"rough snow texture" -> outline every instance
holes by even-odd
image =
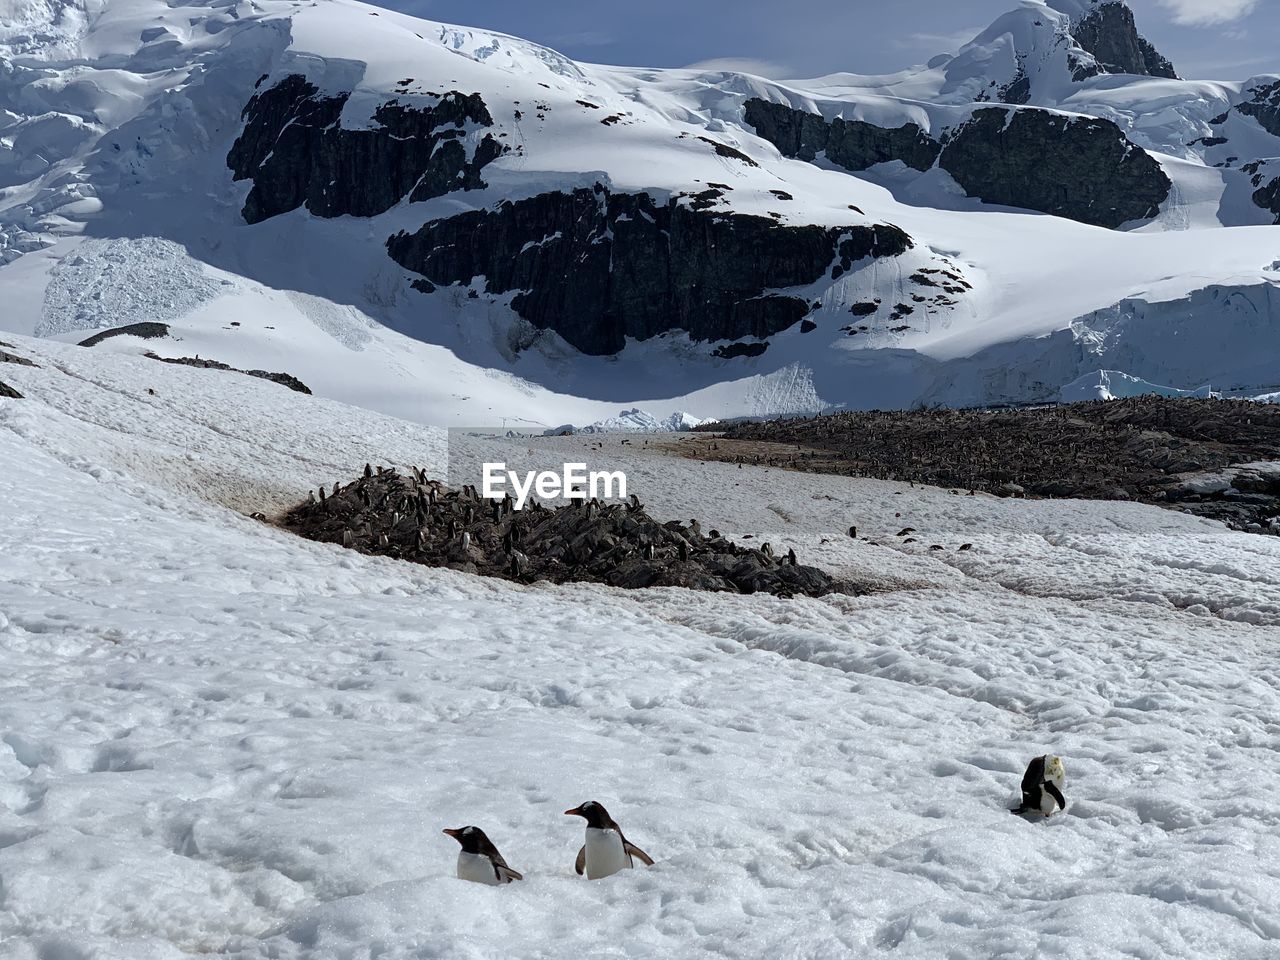
[[[439,462],[441,433],[223,374],[16,337],[15,346],[42,366],[5,368],[29,399],[0,402],[0,791],[0,956],[167,960],[199,953],[243,958],[628,957],[1033,956],[1266,960],[1280,935],[1274,654],[1280,622],[1280,543],[1138,505],[955,498],[943,491],[678,460],[602,437],[537,440],[548,463],[583,456],[626,468],[652,511],[795,548],[833,571],[873,575],[884,589],[873,597],[784,600],[584,586],[527,588],[358,554],[294,538],[221,506],[294,498],[319,481],[374,462]],[[658,864],[590,884],[572,873],[582,834],[561,811],[597,798]],[[456,846],[441,827],[479,824],[527,879],[503,890],[456,880]],[[1042,823],[1009,816],[1027,759],[1051,750],[1066,759],[1068,811]],[[915,545],[892,536],[904,523],[920,529]],[[867,542],[842,535],[854,521]]]

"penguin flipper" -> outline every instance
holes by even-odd
[[[624,841],[624,847],[627,853],[632,857],[638,859],[646,865],[651,866],[656,862],[645,852],[628,841]]]
[[[516,880],[524,880],[523,875],[504,864],[496,865],[496,872],[499,880],[505,883],[509,883]]]
[[[575,870],[578,875],[583,875],[586,863],[586,848],[585,844],[580,850],[577,855],[575,863]]]
[[[1046,782],[1044,788],[1054,799],[1061,810],[1065,811],[1066,803],[1064,796],[1054,783],[1050,782]]]

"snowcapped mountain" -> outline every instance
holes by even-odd
[[[112,336],[92,349],[208,359],[295,375],[317,393],[428,423],[591,423],[638,405],[656,418],[812,412],[823,408],[1052,401],[1102,371],[1168,388],[1262,395],[1279,389],[1280,179],[1280,77],[1231,82],[1182,80],[1117,0],[1026,0],[957,52],[892,76],[839,75],[781,83],[736,73],[584,65],[519,38],[420,20],[346,0],[162,3],[157,0],[0,0],[0,330],[78,342],[96,331],[141,322],[165,324],[152,339]]]

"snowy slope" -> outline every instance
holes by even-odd
[[[286,369],[323,394],[428,423],[589,423],[638,405],[659,418],[684,410],[701,417],[809,412],[832,405],[881,406],[1008,400],[1000,388],[950,389],[997,347],[1014,380],[1042,383],[1047,394],[1097,370],[1087,339],[1070,341],[1071,357],[1045,367],[1043,337],[1070,332],[1075,321],[1133,300],[1184,311],[1195,293],[1215,285],[1270,306],[1280,243],[1240,164],[1280,153],[1280,141],[1254,119],[1229,110],[1263,81],[1211,82],[1105,74],[1073,81],[1068,60],[1085,56],[1069,38],[1090,4],[1024,2],[955,54],[891,77],[838,76],[782,84],[733,73],[634,69],[581,64],[519,38],[425,21],[350,1],[162,4],[152,0],[77,0],[63,4],[12,3],[0,10],[0,257],[5,304],[0,329],[75,340],[94,330],[163,315],[180,340],[146,344],[161,354],[210,356],[234,365]],[[552,331],[536,331],[513,310],[511,294],[488,294],[484,279],[422,295],[383,248],[387,236],[468,210],[595,184],[659,199],[726,185],[718,211],[768,216],[785,225],[897,224],[913,236],[914,250],[787,293],[813,302],[811,332],[792,327],[770,338],[766,354],[725,359],[680,331],[631,342],[617,356],[585,356]],[[855,174],[828,163],[785,159],[742,118],[751,97],[890,127],[911,121],[936,137],[961,124],[1019,70],[1031,78],[1027,107],[1110,120],[1159,161],[1174,187],[1158,216],[1119,232],[974,201],[941,168],[919,173],[892,162]],[[494,115],[488,132],[509,150],[483,170],[487,187],[394,206],[378,216],[324,218],[300,209],[248,226],[240,214],[249,185],[232,182],[226,159],[250,97],[289,76],[303,76],[323,94],[348,94],[340,116],[343,129],[372,129],[377,108],[393,100],[414,109],[438,104],[441,90],[475,91]],[[1277,317],[1269,307],[1251,330],[1233,330],[1224,348],[1241,362],[1184,378],[1182,363],[1119,372],[1175,388],[1213,387],[1257,395],[1280,388],[1280,371],[1256,369],[1254,333],[1274,337]],[[920,269],[953,269],[969,286],[962,295],[917,306],[907,319],[886,317],[890,304],[918,305]],[[852,306],[878,300],[887,310],[868,321],[849,315]],[[1152,335],[1135,327],[1125,347],[1141,354]],[[123,265],[113,280],[101,267],[112,259]],[[1202,329],[1213,330],[1224,318],[1205,314]],[[114,339],[99,349],[143,349]],[[464,139],[473,152],[481,132],[468,129]]]
[[[880,584],[871,597],[790,600],[590,587],[522,587],[368,557],[296,539],[230,511],[280,507],[319,482],[350,476],[363,460],[440,466],[442,433],[238,376],[14,337],[14,349],[42,366],[2,368],[26,399],[0,403],[0,944],[0,958],[143,958],[525,957],[994,956],[1268,958],[1279,936],[1275,643],[1280,633],[1280,542],[1133,504],[1016,501],[671,458],[651,446],[610,441],[589,459],[623,465],[651,511],[794,545],[804,558]],[[594,884],[572,875],[582,831],[560,811],[594,796],[659,863]],[[1026,759],[1049,749],[1066,757],[1068,812],[1044,824],[1008,815]],[[454,879],[455,846],[441,828],[479,823],[527,880],[498,890]],[[595,437],[522,440],[519,448],[556,464],[601,442]],[[922,531],[917,545],[892,536],[906,522]],[[840,532],[853,521],[873,542],[851,541]]]

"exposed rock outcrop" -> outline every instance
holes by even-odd
[[[645,340],[667,331],[682,330],[699,341],[764,339],[799,322],[812,309],[809,299],[765,292],[814,283],[834,264],[846,271],[864,257],[896,257],[912,247],[912,240],[899,228],[883,224],[834,228],[784,225],[765,217],[700,210],[679,196],[660,204],[645,193],[619,195],[597,184],[595,188],[544,194],[427,223],[418,232],[393,235],[387,245],[392,259],[427,279],[414,284],[422,290],[484,278],[488,293],[516,292],[511,307],[538,329],[553,330],[578,349],[593,356],[620,352],[627,338]]]
[[[108,339],[120,336],[132,336],[142,339],[157,339],[167,337],[170,329],[167,324],[158,322],[140,322],[102,331],[91,336],[80,342],[78,346],[87,347],[92,347]]]
[[[1128,140],[1116,124],[1102,119],[1069,117],[1040,109],[979,108],[968,121],[948,133],[941,144],[913,125],[890,130],[838,120],[827,123],[820,116],[753,98],[745,103],[745,119],[785,155],[808,160],[825,148],[827,158],[855,172],[887,159],[898,159],[917,169],[927,169],[936,160],[970,195],[985,202],[1025,208],[1111,228],[1155,215],[1171,191],[1171,181],[1151,156]],[[847,143],[853,127],[858,148],[831,149],[836,128]],[[881,131],[874,136],[861,128]]]
[[[1249,92],[1253,95],[1251,99],[1236,105],[1235,110],[1244,115],[1252,117],[1268,132],[1280,138],[1280,79],[1274,83],[1254,88]]]
[[[1280,225],[1280,175],[1256,191],[1252,196],[1254,203],[1266,210],[1276,215],[1275,225]]]
[[[255,223],[303,206],[319,217],[374,216],[391,208],[407,196],[412,201],[430,199],[453,191],[483,188],[480,170],[505,151],[497,139],[487,134],[468,149],[466,139],[475,129],[494,125],[480,94],[444,93],[432,107],[416,108],[393,101],[378,106],[370,129],[344,129],[339,121],[349,93],[325,96],[302,75],[291,75],[253,97],[243,111],[244,129],[226,157],[236,180],[253,180],[242,214],[247,223]]]
[[[0,398],[22,399],[23,395],[2,381],[0,381]]]
[[[37,367],[39,365],[26,358],[16,354],[9,353],[0,349],[0,363],[8,363],[16,365]]]
[[[218,361],[200,358],[181,357],[177,358],[163,357],[149,351],[144,356],[167,363],[202,368],[234,372],[277,383],[297,392],[309,395],[313,392],[302,382],[290,374],[257,370],[243,370]]]
[[[848,121],[838,118],[828,123],[820,116],[753,97],[744,104],[744,118],[760,136],[774,144],[786,156],[811,161],[824,150],[828,159],[849,170],[860,171],[879,163],[899,160],[918,170],[928,170],[936,162],[941,146],[916,124],[910,123],[898,128],[884,128],[862,121]]]
[[[1112,229],[1126,222],[1155,216],[1173,185],[1156,160],[1130,142],[1114,122],[1094,118],[1073,118],[1041,110],[988,108],[976,110],[971,119],[949,135],[939,163],[970,194],[986,202],[1031,209]]]
[[[473,488],[451,489],[415,470],[413,476],[366,468],[364,478],[312,494],[310,500],[285,514],[283,527],[309,539],[343,545],[367,553],[526,583],[537,581],[602,583],[625,588],[672,586],[711,591],[787,596],[861,592],[854,584],[838,581],[820,569],[794,563],[794,556],[775,555],[766,543],[755,549],[728,540],[711,530],[705,536],[695,524],[661,523],[648,515],[636,500],[627,505],[580,501],[551,510],[535,504],[517,512],[510,501],[482,500]]]
[[[1155,47],[1138,33],[1133,13],[1125,3],[1114,0],[1099,4],[1072,28],[1072,35],[1080,47],[1093,56],[1102,72],[1128,74],[1176,79],[1177,75],[1171,62],[1157,51]]]

